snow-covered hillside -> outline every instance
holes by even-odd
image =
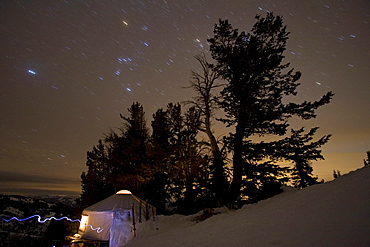
[[[137,232],[137,237],[127,245],[131,247],[140,246],[268,246],[370,246],[370,167],[364,167],[325,184],[315,185],[299,191],[295,190],[290,190],[267,200],[251,205],[246,205],[241,210],[231,211],[224,209],[220,209],[221,213],[198,223],[193,219],[197,216],[183,216],[179,215],[167,216],[159,216],[157,221],[148,222]]]

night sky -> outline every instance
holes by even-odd
[[[294,121],[293,128],[320,126],[316,138],[332,133],[332,139],[322,149],[326,160],[314,163],[314,172],[320,179],[331,180],[333,169],[338,170],[343,174],[363,166],[363,160],[370,149],[370,63],[370,0],[291,1],[245,0],[166,0],[141,1],[137,0],[34,0],[1,0],[0,7],[0,193],[25,194],[80,194],[80,175],[86,168],[86,155],[103,135],[121,124],[120,113],[127,114],[127,109],[135,100],[143,104],[149,126],[153,113],[159,108],[164,108],[170,102],[180,102],[191,98],[195,94],[189,89],[184,89],[188,84],[192,70],[199,68],[194,56],[208,50],[207,38],[213,36],[213,27],[219,18],[228,19],[232,25],[240,30],[250,31],[255,21],[255,14],[265,15],[267,11],[283,16],[283,20],[290,32],[286,54],[286,62],[291,62],[291,67],[302,72],[301,84],[296,101],[316,100],[328,91],[333,91],[335,96],[331,103],[319,109],[317,119],[308,121]],[[217,135],[225,134],[226,130],[218,127]]]

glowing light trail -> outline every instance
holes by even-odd
[[[45,218],[43,221],[42,218],[40,215],[33,215],[31,216],[26,218],[20,219],[16,217],[13,217],[9,219],[6,219],[2,217],[0,217],[1,220],[3,220],[8,223],[9,222],[13,220],[19,221],[20,222],[28,220],[33,218],[37,218],[38,222],[41,223],[45,223],[46,221],[55,220],[65,220],[63,219],[73,222],[82,222],[78,219],[75,219],[73,220],[67,217],[55,218],[57,217],[51,216],[53,217]],[[86,225],[89,226],[93,231],[97,231],[97,233],[101,233],[104,229],[99,227],[94,228],[92,225]]]

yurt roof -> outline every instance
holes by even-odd
[[[115,194],[84,209],[86,210],[83,211],[118,211],[124,209],[131,209],[133,202],[135,206],[140,206],[140,203],[145,204],[145,201],[144,201],[137,197],[133,195],[130,191],[126,190],[122,190],[120,191],[119,191]]]

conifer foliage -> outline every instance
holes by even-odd
[[[99,140],[97,145],[93,147],[92,151],[87,152],[87,158],[86,165],[88,169],[86,173],[84,171],[81,176],[82,188],[82,196],[81,198],[85,205],[89,205],[103,199],[113,192],[112,186],[110,183],[109,178],[113,167],[109,163],[109,155],[107,147],[104,144],[102,140]]]
[[[282,154],[285,160],[290,161],[294,164],[292,171],[293,176],[292,181],[295,187],[299,188],[303,188],[318,183],[317,178],[312,174],[313,170],[311,163],[312,161],[323,160],[324,158],[321,153],[320,147],[329,141],[331,135],[326,135],[322,137],[316,141],[312,141],[314,135],[318,129],[318,127],[314,127],[306,134],[304,134],[304,128],[297,130],[291,130],[291,136],[285,139],[285,143],[282,147]]]
[[[128,116],[121,115],[123,122],[122,126],[116,131],[111,130],[104,141],[100,140],[97,146],[93,147],[93,151],[87,153],[87,173],[83,172],[81,176],[82,182],[82,200],[85,206],[98,201],[121,189],[127,189],[140,196],[147,199],[156,206],[159,212],[165,212],[171,208],[177,212],[190,213],[197,209],[197,204],[201,204],[207,194],[207,184],[209,177],[209,159],[202,143],[197,140],[200,122],[199,112],[192,106],[183,113],[181,105],[169,103],[166,110],[160,109],[153,115],[152,128],[152,133],[150,134],[146,124],[145,113],[142,105],[136,102],[128,110]]]
[[[364,166],[368,166],[370,163],[370,151],[368,151],[366,152],[367,156],[367,159],[364,159]]]
[[[249,142],[252,136],[276,135],[281,136],[285,134],[289,126],[287,121],[294,116],[309,119],[315,117],[315,109],[329,102],[333,94],[329,92],[323,96],[319,101],[311,102],[306,101],[300,104],[283,102],[284,96],[296,96],[298,84],[301,73],[288,70],[290,64],[283,61],[288,34],[280,16],[275,16],[269,12],[266,17],[256,16],[257,21],[250,33],[240,32],[232,27],[228,20],[221,20],[215,25],[213,38],[209,39],[212,58],[216,61],[215,69],[222,78],[228,83],[221,92],[220,99],[220,105],[227,116],[221,120],[229,126],[235,126],[235,131],[230,137],[230,144],[233,149],[233,176],[229,193],[231,202],[238,200],[243,183],[243,169],[252,169],[248,163],[244,162],[245,142]]]

